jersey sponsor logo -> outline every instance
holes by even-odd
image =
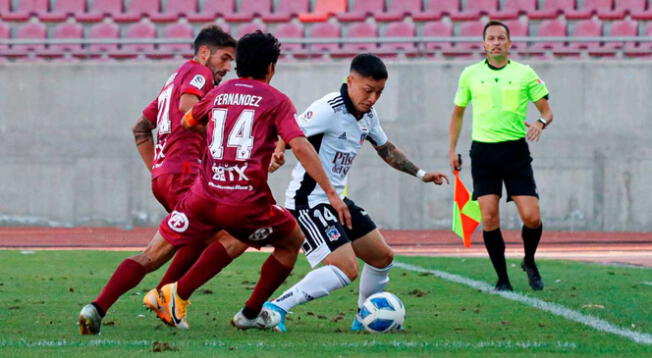
[[[245,172],[249,164],[239,165],[234,165],[222,164],[224,165],[213,164],[212,170],[214,174],[213,176],[213,180],[218,181],[230,181],[228,182],[237,181],[249,181],[249,179],[246,175]]]
[[[194,77],[189,84],[196,88],[201,90],[205,84],[206,82],[206,80],[202,75],[198,74],[194,76]]]
[[[260,228],[248,236],[249,241],[261,241],[267,239],[273,232],[273,228],[271,227],[267,227],[263,228]]]
[[[347,153],[337,152],[334,157],[332,162],[333,166],[331,170],[333,174],[338,174],[342,176],[346,176],[357,153]]]
[[[169,228],[175,231],[180,233],[184,232],[188,229],[189,225],[189,221],[187,217],[184,213],[174,210],[171,214],[170,218],[169,218],[167,223]]]
[[[329,226],[326,230],[326,233],[328,238],[332,243],[341,237],[341,234],[337,228],[338,227],[333,226]]]

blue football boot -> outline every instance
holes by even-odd
[[[274,331],[279,332],[287,332],[286,324],[285,324],[287,312],[283,309],[280,307],[269,301],[268,301],[264,303],[263,307],[272,310],[276,312],[281,316],[281,320],[280,321],[273,329]]]

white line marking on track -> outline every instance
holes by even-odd
[[[497,295],[509,300],[515,301],[561,317],[593,328],[599,331],[615,334],[633,341],[640,344],[645,344],[652,345],[652,335],[634,331],[619,327],[599,318],[578,312],[558,304],[548,302],[521,294],[513,292],[495,291],[492,286],[484,282],[471,279],[460,275],[438,270],[434,270],[395,261],[393,266],[415,272],[428,273],[445,280],[465,285],[486,293]]]
[[[647,282],[643,282],[643,284],[650,286],[652,286],[652,282],[645,281]]]

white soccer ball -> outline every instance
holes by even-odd
[[[388,292],[381,292],[372,295],[365,301],[360,310],[359,314],[361,322],[367,331],[375,333],[382,333],[400,329],[404,323],[405,315],[405,309],[403,304],[397,296]]]

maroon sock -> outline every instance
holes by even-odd
[[[178,281],[192,266],[197,260],[206,247],[203,243],[202,244],[192,245],[186,245],[179,248],[176,253],[170,265],[156,288],[159,291],[164,285]]]
[[[177,287],[177,293],[180,298],[187,300],[192,294],[196,290],[218,273],[233,260],[219,241],[215,241],[206,248],[192,267],[184,274],[182,278],[178,280]]]
[[[292,271],[293,267],[288,267],[279,262],[273,255],[270,255],[268,259],[262,265],[260,277],[249,299],[246,303],[245,306],[249,312],[260,312],[261,308],[265,301],[269,299],[276,289],[282,284]]]
[[[100,307],[105,314],[114,303],[115,303],[122,294],[135,287],[140,283],[146,274],[146,270],[142,265],[131,259],[125,259],[117,268],[94,302],[93,303]]]

